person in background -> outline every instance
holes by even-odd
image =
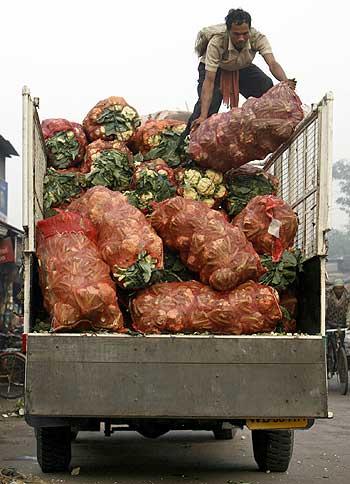
[[[326,296],[326,329],[333,329],[349,327],[350,323],[350,296],[349,292],[345,287],[344,281],[341,279],[336,279],[332,288],[327,291]],[[332,351],[336,356],[337,346],[336,340],[333,333],[327,336],[327,355]],[[345,332],[342,330],[340,337],[343,343],[345,339]],[[332,374],[335,369],[334,367],[331,371],[328,367],[329,374]]]
[[[350,326],[350,293],[345,287],[344,281],[341,279],[337,279],[334,283],[333,287],[327,291],[326,298],[326,329],[332,329],[348,327]]]
[[[259,53],[264,59],[272,75],[279,81],[288,81],[294,90],[297,82],[288,78],[284,70],[276,60],[267,37],[251,26],[251,17],[249,13],[241,9],[230,9],[225,19],[225,23],[204,28],[198,33],[195,49],[200,58],[199,66],[198,93],[199,98],[190,117],[186,128],[181,137],[179,145],[180,147],[191,129],[196,129],[206,118],[219,111],[222,101],[230,108],[238,106],[239,93],[246,97],[260,97],[273,86],[272,80],[258,67],[252,63],[256,54]]]

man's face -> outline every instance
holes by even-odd
[[[339,299],[342,295],[344,290],[344,286],[334,286],[334,292],[335,294]]]
[[[241,50],[246,44],[249,39],[250,35],[250,31],[249,27],[247,23],[239,24],[241,25],[235,24],[233,23],[229,32],[232,44],[234,45],[236,49]]]

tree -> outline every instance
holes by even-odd
[[[338,230],[334,230],[329,231],[328,238],[328,244],[329,248],[328,255],[330,257],[342,257],[350,255],[350,232],[345,232]]]
[[[336,199],[336,203],[339,205],[341,210],[345,211],[349,218],[348,225],[350,227],[350,160],[346,159],[341,159],[336,162],[333,166],[333,178],[339,181],[340,189],[342,195]]]

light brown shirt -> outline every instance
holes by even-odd
[[[234,71],[250,66],[257,52],[262,55],[272,53],[272,49],[266,36],[259,32],[255,29],[251,27],[250,37],[244,48],[239,52],[232,43],[225,24],[219,24],[203,29],[199,35],[202,33],[208,38],[210,38],[206,48],[206,52],[200,57],[200,61],[204,63],[207,71],[216,72],[219,67],[225,70]]]

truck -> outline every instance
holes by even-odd
[[[155,438],[171,430],[204,430],[212,432],[216,439],[231,439],[236,429],[246,427],[251,430],[254,458],[261,471],[282,472],[287,470],[292,454],[295,429],[304,430],[310,428],[318,418],[328,418],[325,324],[325,270],[331,189],[332,129],[332,93],[327,94],[311,111],[297,128],[290,139],[268,158],[264,167],[280,179],[278,195],[290,204],[298,215],[299,223],[296,244],[305,255],[304,269],[300,278],[298,333],[230,336],[210,335],[150,335],[71,333],[57,334],[34,332],[33,325],[43,303],[38,281],[35,230],[36,222],[43,218],[43,183],[47,162],[38,111],[40,101],[32,96],[26,86],[23,90],[23,224],[25,235],[24,264],[24,329],[26,336],[25,417],[27,423],[35,429],[38,462],[43,472],[65,472],[70,466],[72,442],[79,431],[103,431],[107,437],[117,431],[134,430],[149,438]]]

